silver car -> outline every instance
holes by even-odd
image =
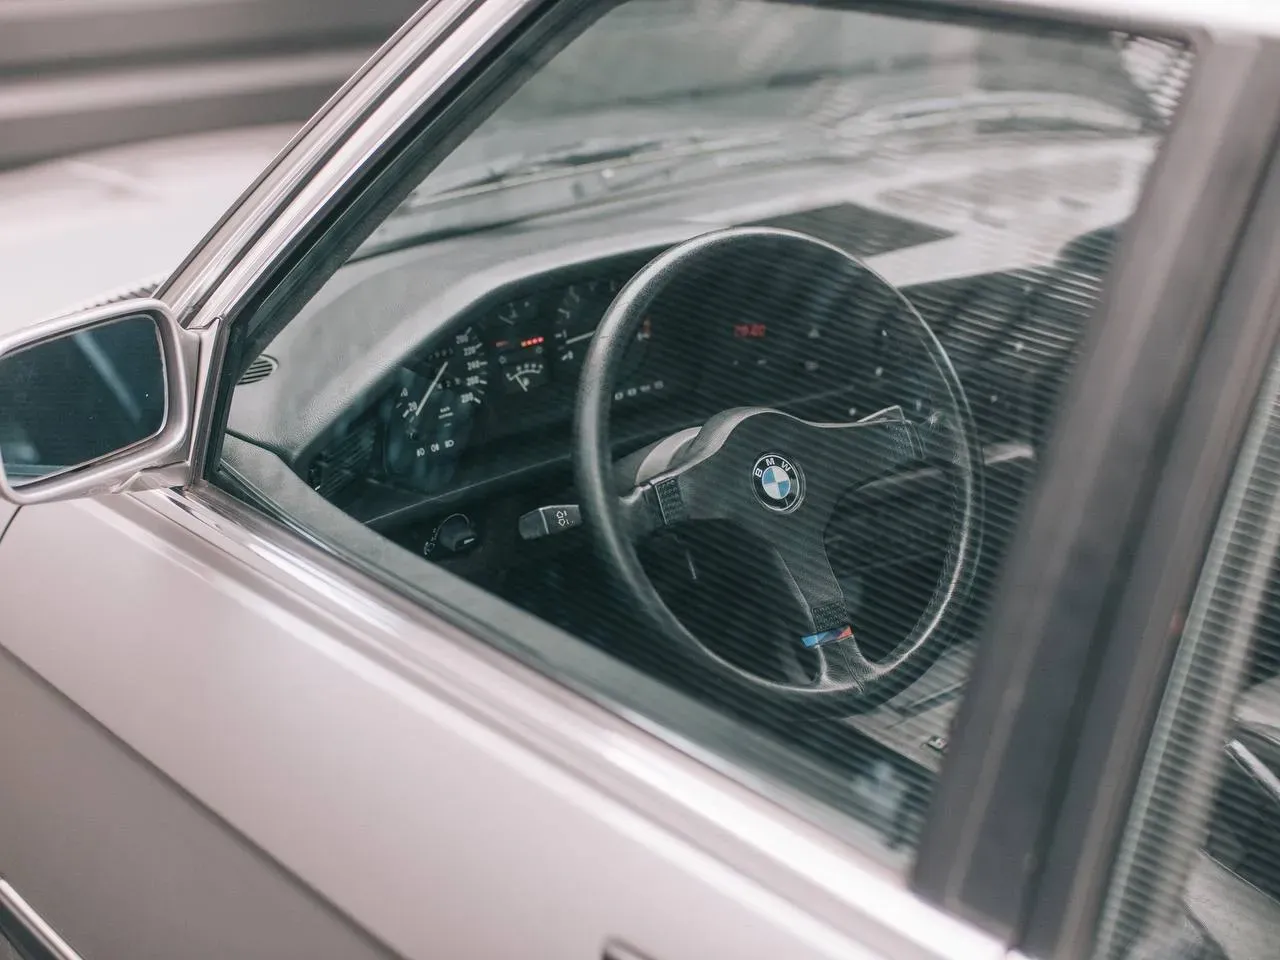
[[[1216,0],[440,0],[426,4],[296,135],[269,128],[136,146],[0,177],[5,329],[0,347],[0,945],[24,960],[270,957],[684,960],[764,958],[1262,960],[1280,943],[1280,288],[1275,252],[1280,231],[1280,6]]]

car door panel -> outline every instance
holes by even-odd
[[[445,695],[410,662],[414,644],[452,645],[353,594],[336,596],[319,576],[306,585],[306,565],[263,542],[251,546],[263,566],[251,570],[211,528],[206,538],[150,508],[163,500],[170,511],[196,510],[192,502],[161,493],[30,509],[19,515],[0,554],[0,605],[14,611],[3,641],[12,653],[242,836],[225,833],[219,842],[242,850],[246,841],[301,878],[340,913],[359,918],[370,934],[404,956],[597,958],[610,938],[631,943],[656,960],[686,957],[884,957],[997,956],[1001,946],[915,900],[886,869],[859,862],[836,844],[794,834],[792,847],[824,862],[835,883],[811,886],[810,896],[780,895],[767,870],[743,871],[686,838],[707,828],[691,815],[684,836],[638,812],[634,800],[590,786],[525,738],[507,735]],[[89,839],[66,848],[66,861],[46,877],[34,841],[21,863],[40,896],[52,898],[59,877],[88,876],[78,896],[103,911],[102,876],[74,862],[93,851]],[[460,696],[494,696],[515,716],[522,708],[510,664],[459,656]],[[51,837],[64,817],[40,815],[57,776],[34,777],[23,825]],[[612,718],[595,732],[599,754],[632,764],[625,724]],[[36,606],[15,602],[55,582],[76,585],[76,602]],[[731,789],[705,770],[704,792]],[[728,795],[700,813],[736,810]],[[173,853],[190,870],[200,869],[200,858]],[[86,776],[75,792],[91,795],[95,778]],[[101,925],[91,910],[84,929]]]
[[[0,725],[0,768],[3,772],[5,802],[0,814],[0,873],[60,936],[86,960],[117,957],[146,958],[309,957],[355,960],[389,955],[165,776],[8,654],[0,654],[0,697],[4,720]]]

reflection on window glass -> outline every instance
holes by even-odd
[[[631,1],[611,9],[538,67],[370,234],[353,258],[266,348],[276,371],[235,390],[225,456],[260,489],[286,500],[302,485],[402,548],[429,599],[570,685],[856,816],[881,854],[900,865],[910,857],[978,644],[993,583],[1055,420],[1062,386],[1183,87],[1190,56],[1172,43],[1101,32],[1039,34],[756,0]],[[693,698],[725,722],[713,730],[654,689]],[[246,443],[284,459],[289,472],[258,477]],[[763,229],[688,247],[679,244],[731,226]],[[559,655],[551,626],[578,639],[579,660]],[[618,673],[596,669],[602,652]]]
[[[1275,956],[1280,927],[1280,368],[1277,364],[1262,395],[1194,597],[1137,794],[1108,903],[1098,953],[1099,960],[1153,960],[1182,956],[1211,960]]]
[[[17,946],[5,937],[4,933],[0,933],[0,960],[39,960],[27,953],[19,950]]]

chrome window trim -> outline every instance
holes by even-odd
[[[206,233],[204,237],[176,268],[157,278],[157,290],[166,293],[179,277],[191,277],[201,270],[200,264],[214,256],[230,234],[228,227],[243,217],[255,204],[251,198],[282,192],[278,185],[285,181],[300,183],[302,172],[292,164],[304,145],[325,138],[334,143],[341,132],[333,120],[334,110],[359,90],[369,90],[371,98],[376,98],[376,91],[384,89],[394,76],[391,72],[379,70],[389,53],[414,31],[421,20],[432,12],[436,0],[427,1],[396,30],[318,109],[299,129]]]
[[[660,737],[639,722],[589,700],[481,640],[447,624],[405,596],[353,568],[218,489],[204,484],[186,491],[154,490],[99,503],[127,515],[132,500],[253,568],[254,572],[326,606],[326,613],[370,638],[371,651],[379,647],[378,635],[393,637],[402,645],[418,637],[409,681],[461,710],[692,843],[761,886],[802,907],[813,918],[868,946],[868,957],[914,957],[923,960],[994,960],[1006,956],[1006,942],[925,900],[908,888],[900,874],[824,825],[820,814],[781,803],[756,786],[754,773],[732,774],[723,758],[710,765],[678,737]],[[377,659],[404,658],[387,649]]]
[[[442,0],[430,0],[359,69],[317,112],[288,143],[172,275],[162,281],[157,297],[170,302],[182,321],[213,290],[246,249],[250,248],[275,215],[301,194],[352,129],[359,129],[366,116],[448,29],[461,18],[458,11],[462,4],[455,2],[441,12]]]
[[[46,922],[14,888],[8,881],[0,877],[0,910],[14,919],[47,954],[53,960],[82,960],[81,956]]]

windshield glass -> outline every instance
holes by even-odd
[[[1082,47],[1077,37],[1059,40],[871,13],[755,0],[633,0],[608,13],[537,73],[494,117],[495,124],[590,113],[626,101],[638,107],[661,106],[670,121],[672,108],[699,122],[714,118],[730,124],[742,117],[788,119],[834,111],[838,116],[889,97],[943,92],[950,96],[967,89],[1039,88],[1053,91],[1071,90],[1072,78],[1062,76],[1063,49],[1070,49],[1088,83],[1084,92],[1115,98],[1118,92],[1114,79],[1098,69],[1099,65],[1121,66],[1113,46]],[[1026,56],[1028,44],[1045,47],[1044,56],[1033,60]],[[1043,64],[1041,75],[1027,68]]]
[[[441,217],[438,197],[486,196],[492,188],[566,169],[661,164],[695,174],[713,153],[717,164],[794,161],[799,154],[853,155],[872,136],[882,151],[885,135],[967,138],[1034,133],[1046,137],[1133,133],[1167,118],[1162,87],[1180,83],[1187,60],[1177,47],[1120,35],[1046,36],[758,0],[633,0],[609,11],[540,68],[412,193],[399,212],[425,214],[429,223],[388,223],[369,240],[371,247],[438,229],[453,230],[573,205],[600,192],[581,188],[538,197],[531,206],[492,208],[492,201]],[[638,184],[653,186],[652,175],[595,185],[612,194]]]

